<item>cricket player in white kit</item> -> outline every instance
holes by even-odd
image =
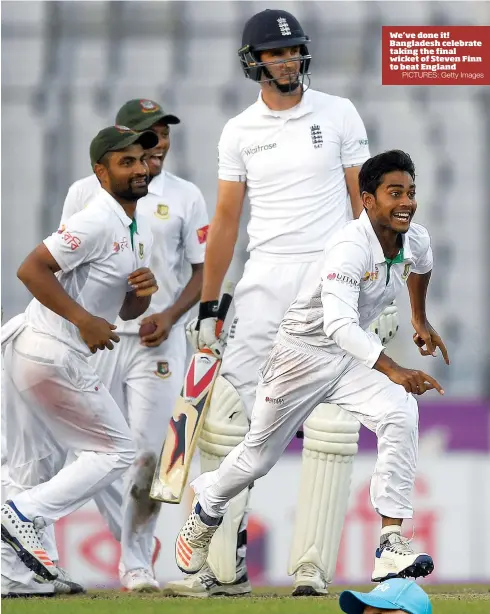
[[[150,181],[147,195],[138,202],[138,213],[149,221],[154,238],[151,263],[160,290],[153,296],[149,310],[137,321],[116,321],[120,342],[113,352],[95,355],[92,365],[122,410],[128,422],[137,447],[137,457],[124,486],[122,480],[118,480],[96,497],[97,505],[106,518],[114,535],[121,543],[120,581],[125,589],[138,591],[159,589],[159,585],[153,574],[154,535],[160,504],[148,498],[151,482],[169,420],[183,383],[187,348],[185,330],[186,313],[199,301],[202,284],[202,276],[208,221],[206,205],[200,190],[193,184],[163,170],[163,163],[170,146],[170,125],[180,123],[179,118],[166,112],[157,102],[146,99],[134,99],[125,103],[117,113],[116,122],[137,130],[151,129],[160,137],[157,146],[149,152]],[[62,214],[62,222],[81,209],[96,196],[99,187],[96,176],[92,175],[73,183],[68,192]],[[146,330],[145,337],[139,336]]]
[[[231,499],[274,466],[299,427],[319,403],[330,402],[337,404],[378,436],[378,457],[371,483],[371,502],[381,518],[381,538],[371,579],[378,582],[393,577],[420,577],[432,573],[433,561],[429,554],[416,552],[401,534],[402,520],[413,516],[412,497],[417,461],[418,433],[418,409],[414,395],[435,389],[444,394],[437,381],[422,371],[403,368],[388,357],[378,336],[366,329],[408,284],[415,341],[423,355],[434,355],[438,346],[448,364],[446,347],[427,319],[425,302],[433,261],[429,235],[424,227],[410,223],[416,210],[414,165],[406,153],[396,150],[383,153],[368,160],[362,167],[359,180],[365,210],[358,219],[349,223],[328,241],[317,275],[309,280],[285,314],[273,347],[261,369],[250,429],[243,442],[230,453],[217,470],[202,475],[192,483],[196,496],[195,506],[176,541],[176,562],[186,573],[195,573],[205,564],[211,540]]]
[[[251,218],[248,226],[250,258],[235,293],[236,314],[199,444],[203,471],[215,469],[248,432],[260,366],[270,350],[284,314],[321,257],[327,239],[362,210],[358,186],[359,168],[369,155],[365,126],[350,100],[307,89],[310,57],[307,47],[309,39],[294,16],[283,10],[265,10],[250,18],[244,29],[239,57],[246,76],[261,84],[259,100],[225,125],[219,144],[219,178],[217,207],[208,238],[198,328],[190,331],[199,347],[208,347],[219,356],[223,350],[223,342],[214,335],[215,313],[221,285],[232,258],[246,189],[251,203]],[[301,483],[289,570],[295,577],[294,595],[323,595],[333,577],[349,492],[352,460],[357,451],[359,421],[337,406],[322,404],[306,422]],[[211,546],[208,563],[199,575],[166,585],[176,595],[196,596],[245,594],[251,591],[245,563],[247,488],[235,497]],[[387,338],[396,332],[396,309],[392,307],[381,317]],[[329,463],[321,452],[329,452]]]
[[[135,449],[128,426],[116,402],[86,359],[98,350],[112,350],[119,340],[114,322],[118,314],[124,321],[137,318],[148,309],[152,295],[159,289],[148,265],[152,242],[151,226],[136,211],[137,200],[147,194],[149,175],[146,152],[155,146],[158,140],[154,132],[137,132],[123,126],[111,126],[100,131],[90,145],[91,164],[101,186],[99,194],[85,210],[73,216],[33,251],[19,267],[18,276],[34,296],[26,311],[25,323],[5,348],[5,395],[9,470],[12,493],[1,509],[3,539],[38,580],[54,581],[58,571],[42,544],[42,530],[82,506],[130,467],[135,457]],[[76,460],[63,468],[68,452],[74,452]]]

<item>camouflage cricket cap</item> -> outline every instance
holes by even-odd
[[[142,145],[143,149],[150,149],[154,147],[158,144],[158,137],[154,131],[148,131],[138,132],[123,125],[115,125],[103,129],[98,133],[92,141],[90,147],[90,159],[93,168],[107,152],[116,151],[120,151],[133,144],[138,143]]]
[[[161,121],[166,124],[180,124],[180,119],[174,115],[166,113],[158,103],[148,99],[134,99],[125,103],[118,112],[116,118],[116,123],[124,125],[136,130],[145,130],[149,129],[156,123]]]

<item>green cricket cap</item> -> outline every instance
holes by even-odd
[[[134,99],[125,103],[118,112],[116,118],[116,123],[124,125],[136,130],[146,130],[151,128],[155,123],[160,122],[167,124],[179,124],[180,120],[177,116],[168,113],[157,103],[148,99]]]
[[[158,144],[158,137],[155,132],[149,130],[140,132],[134,130],[124,125],[117,124],[103,129],[98,133],[92,141],[90,147],[90,159],[93,168],[107,152],[116,151],[120,151],[135,143],[141,144],[144,149],[150,149],[154,147]]]

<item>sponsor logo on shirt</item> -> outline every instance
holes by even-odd
[[[168,378],[171,374],[170,370],[169,369],[169,363],[166,361],[158,361],[156,370],[154,372],[155,375],[162,378]]]
[[[361,146],[368,146],[368,139],[359,139],[359,141],[358,141]]]
[[[161,203],[157,205],[157,209],[154,213],[154,216],[158,218],[158,219],[165,220],[169,219],[169,206]]]
[[[410,273],[410,269],[411,265],[409,264],[405,264],[403,272],[401,276],[402,281],[406,281],[407,280]]]
[[[119,251],[124,251],[124,249],[128,248],[128,242],[127,238],[123,238],[121,241],[117,242],[118,241],[113,242],[113,252],[116,253],[121,252]]]
[[[315,125],[310,126],[310,131],[312,142],[314,148],[321,148],[323,144],[323,138],[320,126],[317,124],[313,124]]]
[[[273,149],[277,147],[277,143],[270,143],[272,144],[259,145],[248,147],[244,149],[244,155],[247,156],[251,156],[257,153],[268,150]]]
[[[57,232],[62,235],[62,240],[69,245],[72,251],[76,250],[81,244],[81,240],[77,236],[73,235],[70,231],[66,231],[66,228],[63,224]]]
[[[344,283],[348,285],[356,287],[359,286],[359,282],[348,276],[344,274],[338,273],[332,273],[334,272],[327,274],[326,279],[330,281],[337,281],[341,283]]]
[[[209,228],[209,224],[196,230],[199,244],[202,244],[206,242]]]
[[[377,266],[376,266],[374,272],[369,272],[369,271],[364,274],[362,278],[362,281],[374,281],[378,280],[379,276],[379,270]]]
[[[279,397],[280,398],[272,398],[267,396],[266,395],[265,400],[267,403],[276,404],[282,404],[284,403],[284,399]]]

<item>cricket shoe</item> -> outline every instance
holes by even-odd
[[[32,521],[21,514],[12,501],[7,501],[1,508],[1,539],[12,547],[17,555],[30,570],[34,572],[41,581],[52,581],[58,576],[58,570],[54,563],[49,557],[40,540],[40,532],[46,526],[44,521],[41,517],[37,517]]]
[[[221,523],[222,519],[213,518],[207,515],[202,509],[196,497],[191,513],[179,533],[176,542],[175,550],[176,564],[181,571],[188,574],[195,574],[203,567],[207,559],[211,540],[214,534]]]
[[[18,598],[41,597],[53,597],[55,594],[54,586],[50,583],[40,583],[33,580],[28,584],[23,583],[12,580],[3,575],[1,577],[1,594],[2,598]]]
[[[58,572],[58,576],[53,582],[54,590],[55,594],[73,595],[86,593],[86,589],[81,585],[75,582],[71,577],[66,570],[58,565],[56,565]]]
[[[292,596],[322,596],[328,594],[328,586],[323,573],[317,566],[311,563],[302,563],[295,573],[295,581]]]
[[[434,568],[434,564],[431,556],[426,553],[418,553],[414,551],[410,544],[410,540],[397,533],[389,533],[376,551],[374,570],[372,576],[372,582],[382,582],[388,579],[397,577],[404,578],[408,577],[413,578],[424,577],[430,574]]]
[[[150,571],[142,568],[128,571],[122,576],[121,581],[124,590],[128,592],[137,592],[141,593],[148,592],[156,592],[160,590],[159,584]]]
[[[189,576],[183,579],[168,583],[165,588],[165,593],[174,596],[201,598],[206,598],[214,596],[242,596],[250,594],[252,589],[248,578],[247,569],[243,561],[237,569],[235,582],[231,584],[223,584],[219,582],[209,567],[206,563],[203,567],[197,574]]]

